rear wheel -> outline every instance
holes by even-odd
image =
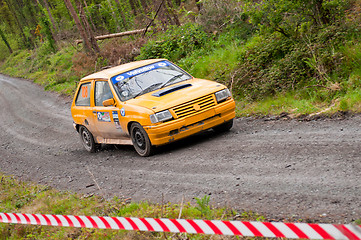
[[[98,144],[95,143],[93,136],[89,130],[85,127],[84,126],[80,126],[79,131],[80,137],[83,145],[88,152],[95,152],[98,145]]]
[[[220,133],[228,131],[233,127],[233,119],[231,119],[231,120],[217,126],[213,127],[213,130],[218,133]]]
[[[152,153],[154,148],[151,144],[150,140],[146,132],[143,128],[139,123],[133,123],[131,126],[131,132],[130,130],[132,142],[135,149],[140,156],[145,157],[150,156]]]

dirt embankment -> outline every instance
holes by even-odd
[[[22,179],[49,185],[61,189],[81,192],[85,194],[102,194],[107,197],[131,197],[133,201],[149,200],[155,202],[161,202],[163,196],[165,201],[179,203],[184,195],[185,200],[193,202],[192,198],[210,195],[212,205],[232,207],[240,211],[250,210],[263,214],[271,219],[306,219],[323,222],[344,223],[361,218],[361,116],[357,115],[342,120],[330,119],[311,121],[260,119],[237,119],[233,128],[229,133],[218,135],[211,131],[206,132],[161,148],[157,155],[147,158],[140,158],[131,146],[107,147],[94,154],[87,153],[83,148],[77,134],[73,129],[70,111],[70,100],[45,91],[30,82],[0,75],[0,171],[17,176]],[[100,192],[94,184],[92,174],[102,190]]]

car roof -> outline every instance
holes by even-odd
[[[147,65],[160,61],[167,60],[165,59],[151,59],[147,60],[144,60],[132,62],[113,67],[94,73],[84,77],[79,81],[83,81],[95,79],[108,79],[116,75]]]

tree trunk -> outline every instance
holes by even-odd
[[[96,54],[100,52],[99,46],[98,45],[96,41],[92,30],[89,25],[89,23],[86,17],[81,1],[79,1],[79,12],[80,18],[83,24],[84,29],[88,39],[90,40],[91,47],[94,52]]]
[[[145,36],[149,28],[152,24],[156,18],[161,8],[164,3],[165,0],[162,0],[157,9],[155,14],[153,18],[146,27],[144,32],[143,36]]]
[[[93,31],[97,30],[96,29],[96,27],[92,18],[91,14],[90,14],[88,10],[88,16],[89,14],[90,21],[92,25]],[[84,0],[84,5],[87,9],[88,7],[86,1],[87,0]]]
[[[23,43],[25,47],[30,49],[31,48],[35,45],[33,43],[31,40],[31,39],[26,37],[23,30],[25,26],[19,19],[17,14],[18,10],[17,12],[14,8],[14,4],[11,3],[10,0],[5,0],[7,4],[9,9],[15,20],[16,24],[17,27],[23,40]],[[18,7],[20,7],[19,5]]]
[[[40,14],[39,19],[42,24],[42,27],[44,27],[44,31],[49,44],[54,53],[57,51],[56,41],[57,42],[54,35],[55,35],[53,30],[50,26],[50,23],[48,18],[46,15],[44,8],[40,3],[41,2],[37,1],[39,9]]]
[[[81,23],[79,18],[73,6],[70,1],[71,0],[64,0],[64,2],[70,13],[78,29],[83,40],[85,50],[88,54],[95,55],[95,53],[92,48],[91,44],[88,38],[85,30]]]
[[[142,29],[130,31],[123,32],[110,34],[98,36],[95,37],[95,40],[102,40],[112,38],[120,37],[125,36],[138,34],[143,33],[145,32],[146,28]],[[82,43],[84,41],[82,40],[75,40],[76,44]]]
[[[52,24],[52,33],[55,40],[57,41],[57,38],[55,33],[58,32],[58,29],[54,19],[50,10],[50,9],[49,5],[48,0],[43,0],[44,5],[48,13],[49,17],[49,18]]]
[[[0,27],[0,35],[7,47],[10,53],[13,53],[13,51],[10,45],[7,40],[5,35],[1,29]]]

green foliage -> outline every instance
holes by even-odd
[[[350,29],[346,26],[331,26],[324,28],[324,31],[311,34],[304,35],[302,39],[291,39],[277,33],[269,35],[261,35],[252,39],[253,44],[250,44],[246,51],[242,54],[238,68],[236,69],[237,77],[233,88],[236,94],[254,100],[292,90],[301,90],[305,87],[312,85],[323,85],[326,87],[336,82],[347,80],[350,73],[348,69],[341,66],[345,55],[338,50],[341,43],[347,39],[350,34]]]
[[[306,64],[302,61],[308,56],[304,53],[308,51],[305,46],[299,45],[294,45],[292,41],[279,35],[275,34],[268,37],[262,36],[254,37],[248,45],[247,49],[241,54],[239,64],[235,71],[236,76],[232,88],[236,94],[251,99],[256,99],[260,97],[269,96],[282,91],[285,89],[291,89],[305,80],[310,73],[306,69]]]
[[[247,0],[244,9],[246,14],[249,18],[249,20],[253,25],[258,26],[262,33],[270,33],[279,32],[284,36],[293,38],[298,37],[303,33],[314,28],[318,29],[325,25],[329,25],[340,21],[344,16],[350,1],[334,0],[297,0],[293,1],[287,0],[266,0],[258,3],[251,0]]]
[[[0,41],[0,62],[4,62],[6,59],[7,58],[11,55],[8,49],[4,43]]]
[[[339,104],[339,109],[342,111],[347,111],[349,108],[348,103],[346,99],[342,99]]]
[[[1,28],[0,26],[0,36],[2,40],[7,47],[9,52],[12,53],[12,50],[10,45],[7,39],[7,38]]]
[[[140,208],[138,204],[134,203],[133,203],[126,205],[121,208],[117,211],[117,216],[129,216],[129,212],[130,213],[137,211]]]
[[[24,50],[14,52],[0,68],[2,72],[14,76],[28,78],[39,84],[43,85],[46,90],[53,90],[64,94],[71,95],[75,89],[77,83],[83,73],[74,73],[73,69],[73,56],[76,50],[71,47],[65,47],[56,53],[52,53],[51,47],[45,41],[39,48],[34,51]]]
[[[185,58],[181,59],[178,63],[181,67],[185,69],[194,76],[199,78],[210,79],[214,80],[221,81],[228,77],[229,74],[233,69],[236,66],[239,55],[240,50],[235,43],[228,43],[222,48],[215,49],[207,55],[203,49],[204,54],[203,57],[199,57],[201,51],[197,51],[193,53]]]
[[[258,221],[264,222],[266,219],[262,216],[252,211],[244,211],[246,212],[242,212],[241,215],[242,218],[247,220],[250,221],[253,219],[257,219],[255,220]]]
[[[359,225],[361,225],[361,219],[358,219],[354,221],[354,224]]]
[[[345,58],[342,63],[344,69],[349,69],[352,73],[360,76],[359,73],[361,73],[361,41],[360,37],[358,38],[349,38],[345,45],[341,45],[340,47],[340,51],[345,57]],[[356,83],[355,86],[357,86]]]
[[[211,214],[211,209],[209,203],[210,200],[210,196],[206,195],[202,198],[195,198],[197,205],[199,205],[195,208],[200,211],[202,217],[209,219],[212,217]]]
[[[41,33],[45,35],[47,40],[47,42],[49,45],[50,50],[54,53],[57,51],[56,43],[53,36],[52,32],[51,32],[49,19],[45,16],[47,16],[44,8],[42,8],[43,13],[40,17],[41,26],[42,30],[41,28]]]
[[[279,115],[285,112],[292,114],[290,115],[296,117],[300,115],[313,113],[318,112],[326,105],[318,100],[317,99],[319,93],[313,90],[309,90],[303,95],[299,93],[291,92],[284,94],[278,94],[272,97],[266,97],[258,102],[252,101],[247,101],[246,99],[242,99],[237,102],[236,112],[238,116],[263,115],[261,116],[270,115]]]
[[[251,36],[251,31],[248,27],[244,28],[241,27],[242,24],[236,24],[229,27],[226,32],[222,32],[208,41],[208,47],[199,49],[191,53],[177,62],[178,64],[196,77],[215,80],[221,82],[227,83],[231,79],[231,74],[238,63],[241,55],[244,51],[247,40]]]
[[[235,26],[238,25],[237,28],[241,31],[248,30],[253,27],[244,21],[244,15],[239,13],[242,13],[243,1],[235,0],[204,0],[200,2],[202,6],[200,12],[197,17],[196,22],[202,26],[208,32],[213,32],[224,31],[228,32],[231,28],[235,29]]]
[[[158,36],[157,40],[153,40],[148,42],[141,50],[141,54],[136,58],[139,60],[143,59],[160,58],[166,58],[172,61],[177,61],[185,57],[195,51],[200,49],[209,47],[210,36],[203,31],[201,27],[195,24],[188,23],[180,27],[174,26],[170,27],[163,35]]]
[[[16,51],[7,58],[5,62],[2,66],[2,72],[6,74],[13,75],[11,76],[25,77],[25,75],[28,70],[28,65],[30,61],[31,57],[31,53],[27,50],[22,50],[24,51]]]

